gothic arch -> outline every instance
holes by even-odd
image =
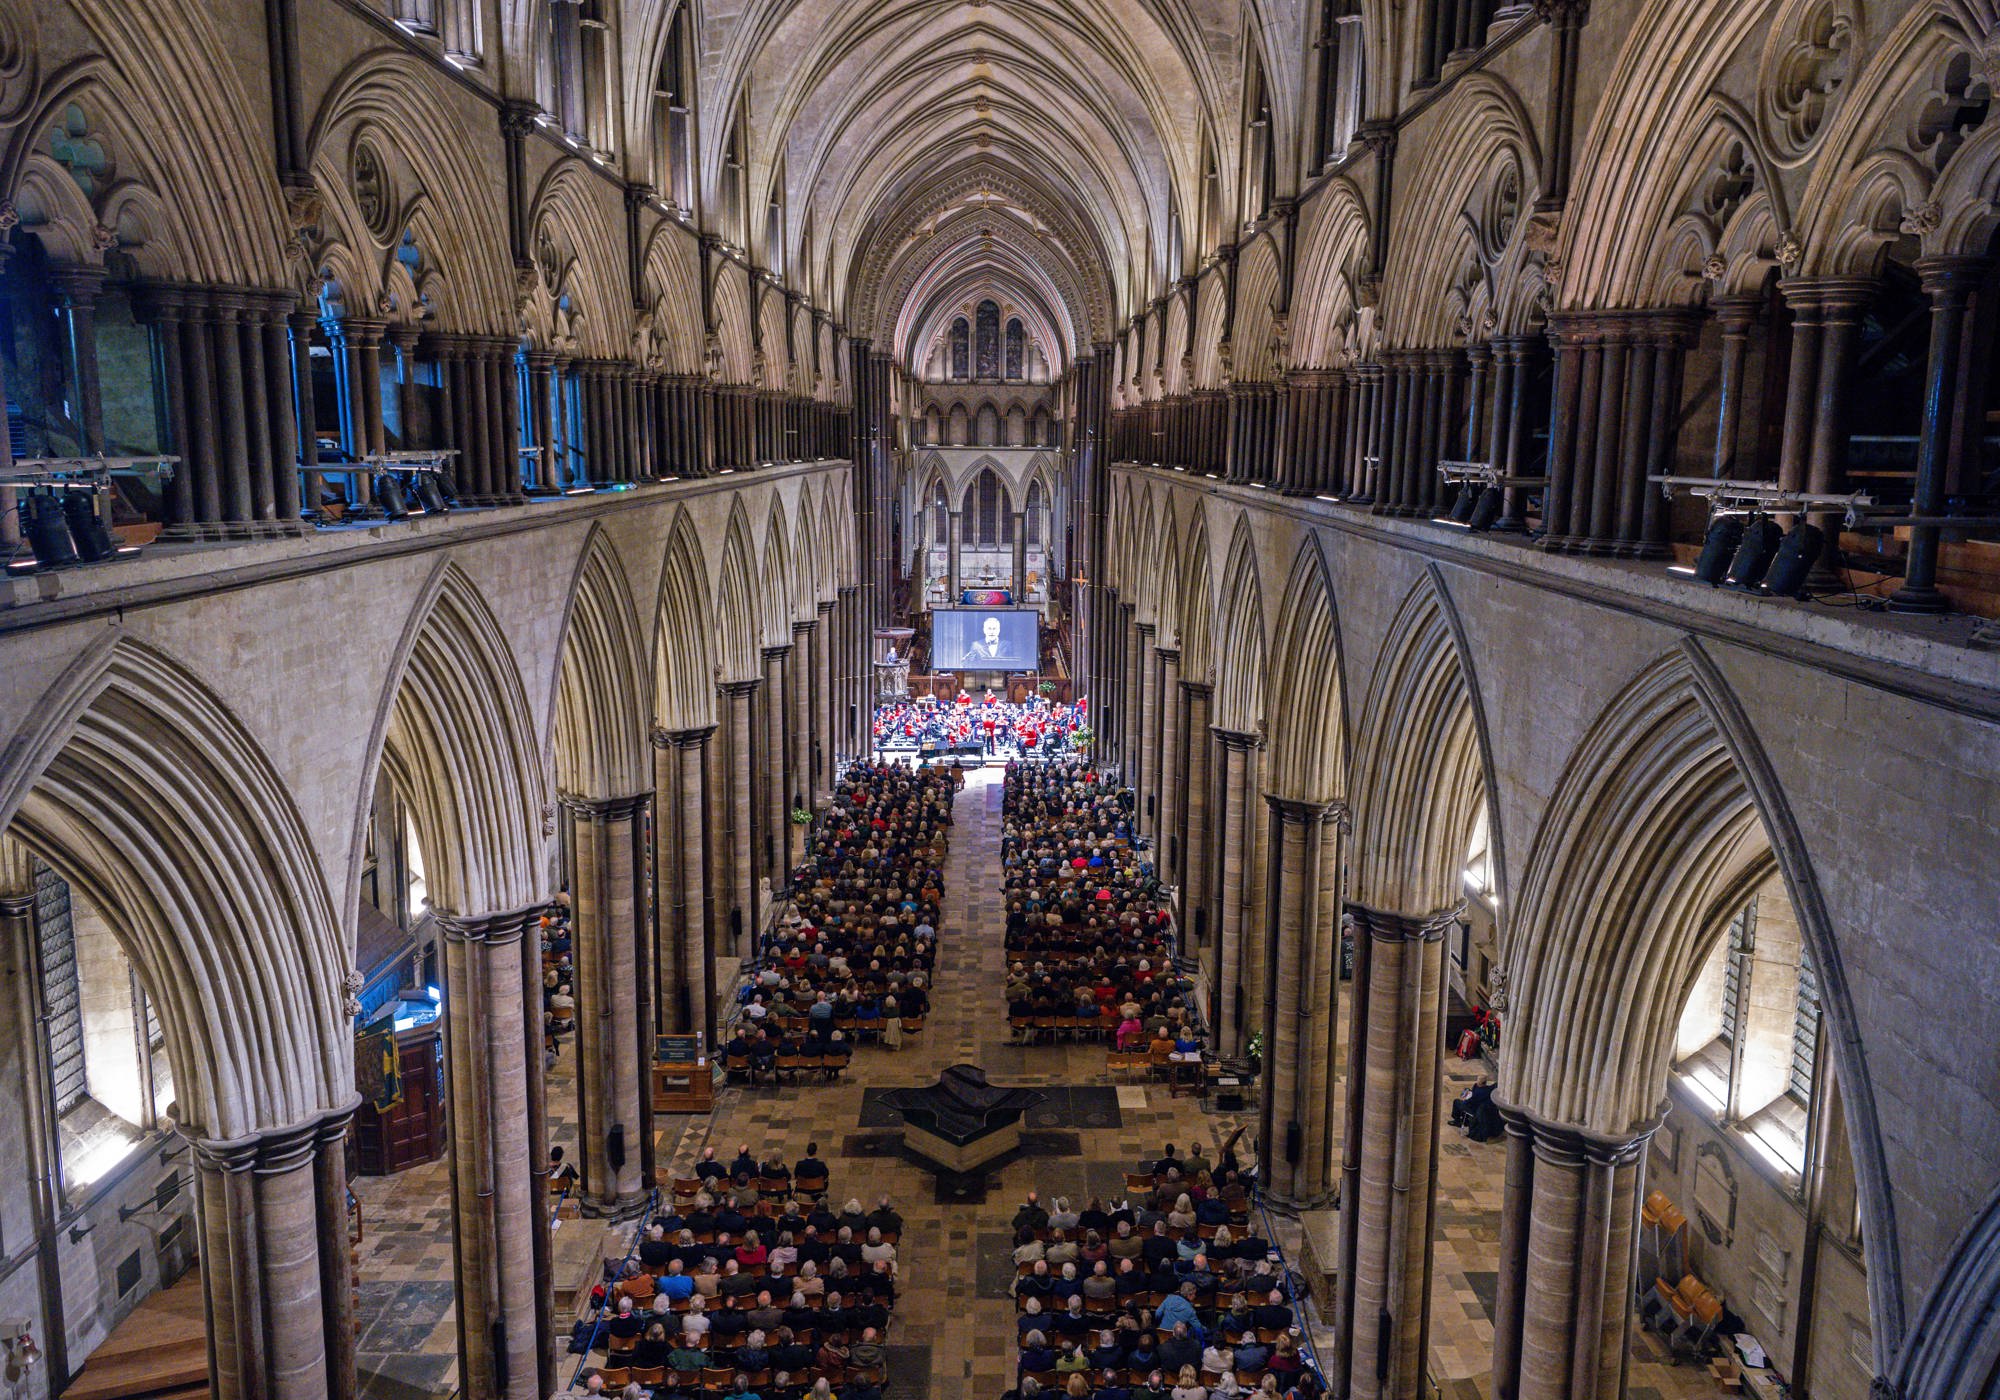
[[[811,508],[810,486],[802,483],[796,511],[793,537],[793,573],[791,596],[795,621],[817,621],[818,575],[821,563],[821,551],[816,522]]]
[[[1246,515],[1238,520],[1222,579],[1218,611],[1220,644],[1213,707],[1214,727],[1237,733],[1262,733],[1267,705],[1265,619],[1259,566]]]
[[[1746,880],[1779,871],[1814,962],[1846,1110],[1869,1250],[1868,1281],[1878,1359],[1894,1355],[1903,1332],[1899,1254],[1870,1081],[1837,944],[1803,839],[1746,716],[1699,645],[1687,641],[1643,670],[1605,709],[1577,747],[1545,809],[1550,813],[1531,849],[1515,918],[1501,936],[1514,1019],[1499,1092],[1510,1101],[1551,1119],[1617,1135],[1656,1116],[1678,1019],[1705,955],[1726,922],[1718,913]]]
[[[470,578],[448,559],[437,566],[412,613],[394,662],[358,797],[349,885],[358,893],[363,841],[378,768],[387,764],[405,790],[422,846],[433,907],[442,914],[473,916],[524,909],[546,897],[545,840],[542,828],[546,778],[525,691],[506,636]]]
[[[1480,802],[1487,804],[1495,889],[1503,912],[1510,908],[1486,727],[1461,629],[1434,565],[1406,595],[1374,671],[1355,739],[1351,795],[1355,832],[1352,884],[1355,901],[1385,911],[1420,917],[1458,906],[1462,899],[1462,871]]]
[[[721,556],[712,622],[716,641],[716,681],[761,680],[760,629],[753,578],[759,576],[747,515],[739,495],[733,501]]]
[[[750,314],[747,272],[733,261],[720,259],[713,278],[714,334],[721,357],[718,366],[712,366],[716,379],[735,386],[755,383],[750,327]]]
[[[1211,640],[1213,615],[1215,606],[1205,509],[1198,503],[1190,526],[1180,571],[1182,591],[1177,611],[1180,620],[1180,678],[1191,683],[1212,683],[1215,661]]]
[[[1295,359],[1302,367],[1327,368],[1340,364],[1351,350],[1352,326],[1361,304],[1357,285],[1365,266],[1370,237],[1366,206],[1358,190],[1346,176],[1333,178],[1302,215],[1305,245],[1297,260],[1301,283],[1294,297]]]
[[[1283,796],[1317,803],[1345,798],[1349,789],[1346,684],[1337,612],[1325,565],[1315,538],[1309,535],[1300,545],[1287,581],[1273,647],[1272,669],[1278,701],[1269,714],[1270,737],[1269,786]]]
[[[166,1033],[183,1126],[196,1135],[221,1141],[313,1120],[353,1102],[351,1034],[343,984],[353,956],[302,821],[281,779],[245,727],[187,669],[115,630],[78,660],[34,705],[31,722],[0,755],[0,827],[46,861],[104,914],[143,980]]]
[[[552,714],[555,778],[559,792],[597,800],[648,791],[653,777],[646,747],[646,721],[651,709],[640,625],[625,573],[602,526],[593,526],[571,590]]]
[[[701,541],[689,511],[682,507],[670,532],[655,606],[652,648],[654,682],[652,719],[657,726],[672,733],[699,728],[714,722],[713,700],[718,667],[711,661],[711,631],[721,634],[722,618],[711,609],[707,565]],[[725,559],[725,586],[730,570]]]
[[[1252,240],[1239,256],[1236,319],[1232,336],[1233,362],[1232,379],[1237,382],[1260,382],[1281,379],[1285,370],[1285,348],[1280,342],[1288,332],[1278,313],[1281,274],[1276,239],[1267,232]]]
[[[773,494],[766,521],[762,570],[759,576],[763,586],[757,590],[757,599],[761,606],[761,632],[763,646],[786,646],[792,642],[791,625],[793,610],[789,594],[792,580],[791,565],[792,555],[785,524],[781,501]]]
[[[654,352],[668,373],[697,374],[703,371],[704,332],[700,317],[701,298],[698,256],[692,237],[673,222],[658,223],[643,249],[641,271],[641,297],[651,309]]]
[[[1958,1238],[1941,1278],[1921,1307],[1899,1359],[1894,1393],[1906,1400],[1987,1400],[2000,1391],[2000,1192],[1996,1192]]]
[[[530,254],[539,274],[537,294],[530,297],[526,311],[528,326],[538,343],[550,347],[572,340],[582,354],[602,358],[623,358],[633,353],[636,324],[624,286],[625,265],[621,239],[604,218],[596,199],[595,179],[581,160],[571,157],[558,162],[542,179],[529,214]]]

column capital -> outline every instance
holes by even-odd
[[[792,629],[795,637],[802,633],[809,635],[818,627],[818,618],[804,620],[793,620]]]
[[[1655,1115],[1626,1133],[1607,1134],[1549,1118],[1505,1100],[1497,1092],[1492,1099],[1510,1133],[1531,1139],[1538,1159],[1569,1165],[1623,1166],[1637,1160],[1666,1117],[1670,1104],[1664,1101]]]
[[[1961,256],[1937,256],[1918,259],[1914,265],[1919,275],[1921,287],[1932,299],[1934,304],[1962,303],[1983,284],[1993,269],[1992,260],[1983,257]]]
[[[1778,285],[1785,299],[1795,310],[1812,309],[1841,318],[1857,315],[1874,301],[1881,289],[1881,280],[1871,277],[1839,275],[1794,277],[1782,279]]]
[[[1455,923],[1463,909],[1463,905],[1425,915],[1409,915],[1379,910],[1350,900],[1343,907],[1343,921],[1355,930],[1357,936],[1367,936],[1379,942],[1436,942]]]
[[[638,816],[650,804],[652,793],[646,792],[607,798],[591,798],[568,792],[558,792],[558,803],[575,816],[587,820],[614,821]]]
[[[722,681],[718,682],[718,691],[727,696],[751,696],[762,684],[761,678]]]
[[[1181,656],[1180,649],[1176,646],[1159,646],[1155,648],[1156,653],[1162,662],[1169,662],[1178,664]]]
[[[792,645],[788,643],[764,646],[760,650],[761,657],[767,662],[777,661],[782,662],[792,649]]]
[[[1268,808],[1283,821],[1289,824],[1302,824],[1317,823],[1331,818],[1337,821],[1344,817],[1347,810],[1344,804],[1338,801],[1310,802],[1266,793],[1265,798]]]
[[[527,928],[541,917],[547,907],[546,903],[537,903],[518,909],[482,915],[463,915],[440,910],[434,912],[437,922],[447,942],[482,943],[500,945],[521,940]]]
[[[1183,693],[1191,698],[1207,699],[1212,697],[1214,686],[1210,683],[1203,681],[1192,681],[1183,679],[1178,682],[1179,687]]]
[[[1246,750],[1262,747],[1264,741],[1263,736],[1253,732],[1238,731],[1212,725],[1209,730],[1227,749]]]
[[[822,600],[816,604],[816,608],[822,620],[832,613],[837,606],[837,601]]]
[[[294,1124],[258,1131],[228,1140],[198,1138],[182,1129],[180,1136],[188,1143],[199,1166],[226,1173],[253,1172],[260,1175],[273,1175],[291,1171],[310,1162],[319,1144],[344,1135],[360,1101],[354,1094],[346,1104]]]
[[[653,746],[660,749],[672,748],[684,750],[700,747],[715,731],[717,726],[710,725],[670,731],[658,726],[653,727],[649,737]]]

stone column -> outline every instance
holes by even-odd
[[[352,1118],[351,1110],[323,1118],[315,1138],[314,1180],[322,1324],[326,1341],[326,1375],[328,1400],[354,1400],[357,1390],[353,1271],[348,1248],[348,1179],[346,1165],[346,1141]]]
[[[1213,986],[1215,963],[1209,955],[1215,931],[1209,915],[1209,899],[1212,838],[1209,828],[1209,801],[1212,785],[1210,760],[1212,745],[1209,723],[1212,688],[1204,682],[1182,681],[1179,769],[1183,776],[1178,835],[1180,854],[1180,915],[1184,949],[1190,945],[1202,955]]]
[[[547,1211],[544,1163],[535,1159],[530,1109],[530,1055],[539,1067],[542,1051],[540,1005],[527,1005],[524,935],[542,913],[539,906],[486,916],[438,915],[444,938],[446,1040],[451,1128],[456,1289],[460,1330],[460,1384],[464,1392],[513,1400],[537,1400],[540,1385],[542,1320],[537,1252],[546,1247]]]
[[[816,620],[792,623],[793,644],[788,667],[790,685],[788,690],[790,742],[788,783],[785,795],[788,811],[794,807],[812,808],[812,686],[814,675],[813,643],[818,624]],[[787,820],[787,871],[794,869],[803,858],[806,830]]]
[[[1355,945],[1342,1167],[1341,1270],[1335,1315],[1342,1319],[1342,1363],[1351,1397],[1389,1400],[1415,1393],[1421,1380],[1427,1342],[1442,1053],[1443,934],[1453,921],[1448,913],[1424,919],[1386,913],[1350,902],[1345,917]]]
[[[1162,647],[1158,651],[1158,702],[1159,730],[1156,775],[1151,785],[1155,795],[1154,837],[1156,842],[1155,865],[1160,878],[1167,883],[1180,884],[1181,859],[1178,817],[1184,773],[1180,766],[1179,741],[1183,718],[1183,698],[1179,681],[1180,651]]]
[[[837,746],[838,721],[834,656],[837,641],[834,618],[836,603],[828,600],[817,603],[818,627],[814,635],[813,663],[815,699],[814,720],[816,761],[814,766],[813,803],[815,810],[822,810],[831,804],[835,770],[838,761]]]
[[[762,648],[764,671],[762,756],[764,840],[759,856],[761,873],[769,877],[774,894],[784,886],[788,871],[790,769],[791,759],[787,732],[791,711],[788,663],[790,644]],[[760,930],[764,911],[760,909],[751,937]]]
[[[320,1119],[227,1141],[191,1140],[202,1235],[203,1285],[210,1337],[211,1389],[222,1400],[312,1400],[353,1391],[352,1319],[347,1297],[329,1301],[322,1292],[329,1274],[345,1290],[347,1237],[345,1193],[329,1215],[320,1188],[321,1139],[341,1140],[352,1106]]]
[[[1912,515],[1934,517],[1943,514],[1952,488],[1966,479],[1975,450],[1972,426],[1979,400],[1970,380],[1975,356],[1968,351],[1976,341],[1977,293],[1991,275],[1991,264],[1984,259],[1939,257],[1920,260],[1918,270],[1932,307],[1926,384]],[[1911,525],[1904,582],[1888,605],[1898,612],[1930,613],[1946,611],[1949,602],[1936,586],[1941,531],[1936,524]]]
[[[1736,474],[1744,395],[1752,390],[1745,382],[1750,336],[1766,302],[1761,296],[1736,296],[1711,297],[1710,308],[1716,317],[1721,338],[1717,396],[1717,428],[1713,473],[1718,478],[1733,479]]]
[[[591,800],[565,795],[562,801],[568,826],[573,920],[578,1102],[585,1207],[596,1213],[618,1213],[644,1199],[649,1183],[640,1170],[641,1106],[651,1087],[644,1082],[649,1056],[642,1052],[654,1030],[650,1013],[651,989],[638,981],[642,945],[650,935],[645,849],[645,819],[651,793],[605,800]],[[623,1144],[623,1165],[612,1167],[608,1144],[615,1133]]]
[[[702,1032],[711,1051],[714,1045],[715,951],[707,933],[706,894],[708,822],[704,768],[707,744],[713,725],[676,731],[653,730],[656,817],[654,867],[658,901],[656,975],[661,1028],[679,1034]]]
[[[963,536],[963,513],[959,510],[947,511],[948,518],[948,544],[947,605],[956,606],[960,591],[961,567],[961,548]],[[937,669],[935,656],[933,662],[933,672]]]
[[[1026,526],[1025,511],[1012,512],[1012,544],[1010,566],[1014,599],[1017,605],[1025,599],[1027,587],[1026,552]],[[1039,658],[1037,658],[1037,668],[1039,671]]]
[[[1152,749],[1156,728],[1153,694],[1153,676],[1157,654],[1153,645],[1154,625],[1147,623],[1137,623],[1130,673],[1134,682],[1130,709],[1132,742],[1129,748],[1129,782],[1135,792],[1135,829],[1149,829],[1151,822],[1147,799],[1154,765]]]
[[[1262,1184],[1268,1196],[1284,1207],[1301,1208],[1320,1202],[1330,1189],[1332,1035],[1338,972],[1332,910],[1325,891],[1339,863],[1337,807],[1267,796],[1269,841],[1264,941],[1271,953],[1264,969],[1263,996],[1267,1034],[1259,1139]]]
[[[1636,1265],[1637,1209],[1644,1195],[1645,1150],[1658,1120],[1625,1135],[1604,1136],[1546,1119],[1497,1100],[1508,1134],[1495,1315],[1494,1394],[1501,1400],[1621,1400],[1625,1393],[1632,1282]]]

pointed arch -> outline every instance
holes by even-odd
[[[1155,645],[1164,648],[1178,648],[1180,632],[1180,564],[1179,531],[1176,522],[1173,497],[1169,496],[1164,503],[1154,547],[1144,558],[1157,561],[1157,581],[1152,598],[1153,611],[1151,619],[1155,627]]]
[[[653,657],[653,723],[672,733],[713,724],[713,698],[717,670],[710,656],[721,651],[711,646],[711,629],[716,629],[719,642],[721,620],[711,609],[707,566],[702,544],[689,512],[682,507],[670,532],[654,614]],[[725,557],[724,576],[727,580],[730,568]]]
[[[1503,913],[1509,908],[1498,810],[1489,802],[1493,784],[1486,728],[1461,630],[1440,577],[1432,565],[1407,595],[1385,642],[1355,735],[1352,802],[1355,830],[1352,888],[1357,903],[1418,917],[1454,907],[1461,901],[1464,861],[1480,808],[1487,807],[1495,886]]]
[[[1308,537],[1300,546],[1288,577],[1273,644],[1272,667],[1275,689],[1280,698],[1269,716],[1271,753],[1268,769],[1274,784],[1283,781],[1295,788],[1279,794],[1314,803],[1342,799],[1348,794],[1348,751],[1344,677],[1337,616],[1325,566],[1314,538]]]
[[[756,598],[761,624],[762,644],[767,647],[788,645],[792,642],[791,625],[793,614],[789,595],[792,578],[791,551],[781,500],[773,493],[766,521],[763,561]]]
[[[1182,591],[1177,613],[1180,619],[1181,679],[1193,683],[1212,683],[1214,655],[1211,643],[1214,602],[1205,509],[1198,503],[1191,523],[1180,572]]]
[[[757,680],[762,674],[759,652],[761,634],[752,580],[756,574],[755,553],[741,496],[734,498],[720,563],[713,615],[717,681]]]
[[[352,1044],[342,982],[354,958],[302,820],[272,764],[244,726],[196,677],[163,654],[115,632],[77,661],[34,705],[35,720],[0,753],[0,827],[53,867],[107,917],[122,949],[137,968],[166,1035],[184,1129],[221,1141],[305,1122],[352,1103]]]
[[[819,566],[820,546],[816,522],[811,507],[811,492],[808,485],[802,485],[797,505],[793,538],[793,570],[791,593],[795,621],[816,621],[818,591],[816,574]]]
[[[1502,934],[1503,964],[1514,970],[1512,1047],[1502,1070],[1502,1097],[1562,1121],[1626,1131],[1656,1114],[1679,1016],[1703,960],[1727,924],[1720,912],[1746,881],[1780,874],[1815,969],[1841,1093],[1862,1209],[1873,1339],[1880,1365],[1898,1354],[1905,1326],[1895,1207],[1854,1006],[1825,900],[1786,795],[1742,707],[1706,652],[1690,638],[1652,663],[1606,706],[1575,751],[1546,808],[1551,815],[1531,848],[1514,922]]]
[[[1220,645],[1213,707],[1214,727],[1235,733],[1254,734],[1263,732],[1266,702],[1266,655],[1265,618],[1258,562],[1246,516],[1239,518],[1222,578],[1218,608]]]
[[[571,590],[552,713],[552,746],[557,786],[560,792],[595,799],[625,796],[649,790],[653,774],[646,746],[646,720],[651,708],[639,621],[626,574],[600,524],[592,528]]]
[[[391,671],[372,761],[366,766],[357,808],[350,886],[358,892],[363,839],[378,769],[386,763],[405,791],[418,830],[433,907],[441,913],[468,916],[523,909],[546,897],[542,819],[548,783],[520,674],[501,626],[468,576],[450,560],[439,563],[412,615]]]

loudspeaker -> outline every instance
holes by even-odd
[[[1796,597],[1802,593],[1809,573],[1824,547],[1823,531],[1801,519],[1785,536],[1768,571],[1765,580],[1766,591],[1773,596]]]
[[[1497,522],[1503,506],[1503,491],[1497,486],[1489,486],[1480,492],[1467,523],[1473,532],[1486,532]]]
[[[63,511],[79,557],[85,562],[94,562],[113,557],[117,547],[96,510],[96,502],[93,493],[71,491],[62,494]]]
[[[22,530],[28,541],[39,568],[50,569],[76,564],[77,556],[62,506],[52,493],[35,493],[22,498],[19,503]]]
[[[1744,531],[1744,517],[1733,515],[1722,515],[1712,520],[1695,567],[1695,574],[1698,579],[1712,585],[1720,584],[1728,572],[1731,562]]]
[[[385,472],[376,477],[374,487],[375,502],[384,510],[388,517],[394,519],[406,517],[408,513],[408,502],[401,482],[394,474]]]
[[[1762,581],[1782,538],[1782,530],[1775,521],[1764,515],[1752,515],[1744,527],[1739,545],[1733,556],[1725,581],[1733,587],[1753,588]]]

